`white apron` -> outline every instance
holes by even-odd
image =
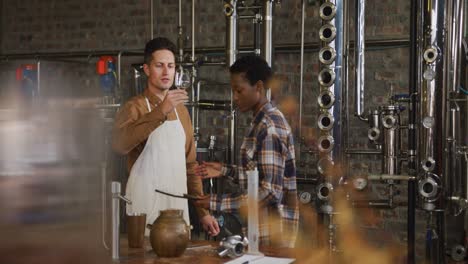
[[[151,133],[142,152],[131,169],[129,179],[126,188],[126,196],[132,201],[131,205],[127,204],[127,214],[138,213],[146,213],[146,224],[153,224],[154,220],[159,216],[160,210],[173,209],[180,209],[184,211],[183,216],[186,223],[190,225],[189,219],[188,204],[186,199],[171,197],[154,191],[156,189],[173,194],[180,195],[187,193],[187,182],[186,169],[185,146],[186,138],[184,129],[175,110],[177,119],[172,121],[166,121]],[[148,98],[145,98],[149,112],[152,112]],[[146,229],[145,235],[149,236],[149,230]]]

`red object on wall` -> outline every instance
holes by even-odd
[[[29,70],[29,71],[33,70],[37,70],[37,65],[35,64],[21,64],[16,70],[16,80],[18,81],[22,81],[24,76],[23,73],[24,70]]]
[[[26,64],[22,65],[23,67],[23,69],[30,70],[37,70],[37,65],[35,64]]]
[[[108,62],[115,62],[115,59],[111,56],[101,56],[97,62],[96,65],[96,71],[99,75],[103,75],[108,73]]]
[[[21,81],[23,78],[23,71],[22,67],[18,67],[16,70],[16,79],[17,81]]]

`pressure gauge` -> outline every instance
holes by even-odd
[[[301,193],[300,192],[299,200],[302,204],[306,204],[311,202],[311,200],[312,196],[310,192],[305,191]]]
[[[429,116],[425,116],[427,117],[424,117],[422,123],[425,128],[433,128],[435,124],[435,120],[434,117]]]
[[[360,191],[362,191],[367,185],[367,179],[363,178],[356,178],[353,180],[353,184],[354,188]]]

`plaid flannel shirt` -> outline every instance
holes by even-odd
[[[252,122],[249,133],[244,139],[240,151],[240,166],[230,166],[224,165],[221,172],[223,176],[232,177],[234,181],[240,185],[241,193],[212,195],[210,201],[210,210],[234,213],[238,213],[241,206],[246,205],[247,197],[247,176],[246,171],[252,170],[257,166],[259,173],[259,219],[260,243],[264,245],[273,245],[293,247],[295,242],[298,226],[299,212],[297,199],[296,174],[294,144],[291,129],[283,115],[277,108],[267,102],[259,111]],[[271,241],[275,234],[281,235],[280,241]]]

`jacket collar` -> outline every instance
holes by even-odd
[[[158,105],[162,103],[162,101],[159,97],[154,94],[147,88],[146,88],[143,93],[143,96],[147,98],[148,98],[149,102],[153,105]]]

